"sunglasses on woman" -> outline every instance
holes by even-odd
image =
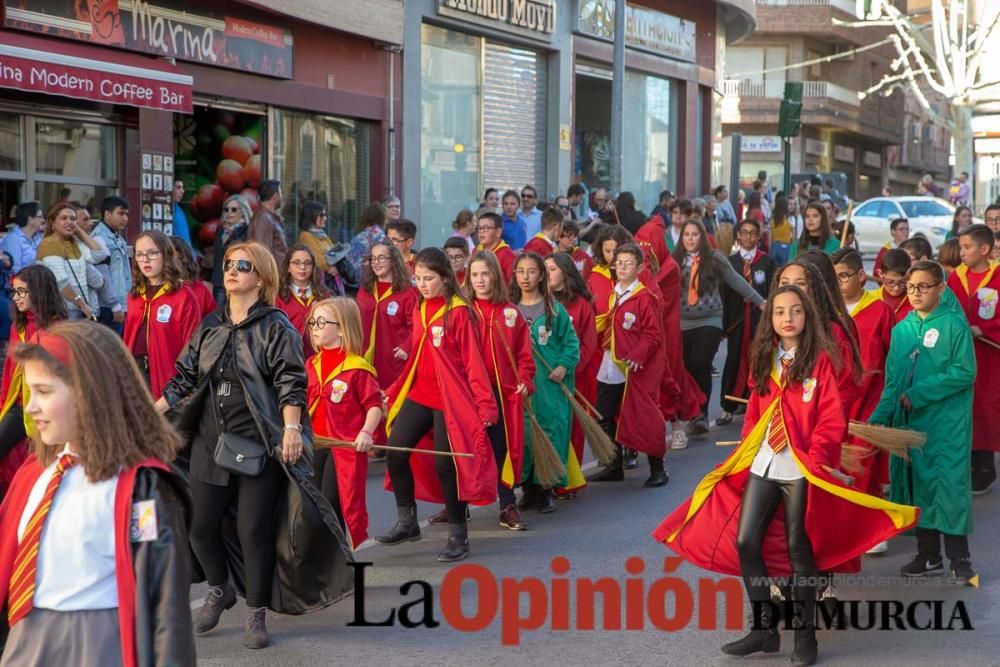
[[[223,268],[224,272],[229,272],[235,268],[238,273],[250,273],[254,271],[254,265],[248,260],[240,259],[238,260],[230,259],[224,261]]]

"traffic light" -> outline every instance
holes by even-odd
[[[802,82],[786,82],[779,113],[778,132],[780,137],[793,137],[799,135],[801,127],[800,118],[801,114],[803,86]]]

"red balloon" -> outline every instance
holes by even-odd
[[[248,139],[244,137],[235,135],[227,137],[222,145],[221,151],[223,159],[231,159],[241,164],[245,163],[254,152],[253,147]]]
[[[192,212],[199,221],[203,222],[220,216],[222,211],[222,206],[225,196],[225,192],[217,184],[205,184],[199,188],[194,197],[192,203]]]
[[[257,190],[249,187],[239,193],[247,199],[252,211],[256,211],[260,206],[258,194]]]
[[[255,189],[259,188],[262,179],[261,172],[261,155],[252,155],[245,163],[243,167],[243,176],[246,182],[250,187]]]
[[[241,163],[231,159],[224,159],[218,165],[216,169],[216,175],[218,184],[228,192],[233,193],[239,192],[244,188],[246,184]]]
[[[202,248],[207,248],[213,245],[219,228],[220,222],[217,217],[202,224],[197,233],[198,241]]]

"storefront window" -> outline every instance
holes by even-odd
[[[421,120],[420,245],[427,246],[438,244],[451,233],[451,221],[462,208],[476,209],[481,194],[481,84],[482,40],[472,36],[431,26],[423,25],[422,30],[422,79]]]
[[[625,79],[623,124],[625,133],[623,151],[623,189],[634,193],[638,205],[648,211],[657,203],[659,193],[663,188],[676,190],[676,107],[671,96],[671,81],[627,70]]]
[[[41,174],[78,178],[95,177],[99,179],[114,179],[117,152],[116,131],[114,127],[71,120],[40,118],[35,121],[36,169]]]
[[[281,182],[284,199],[282,210],[287,238],[291,243],[298,239],[301,207],[308,201],[316,200],[326,207],[328,216],[328,232],[335,241],[349,241],[361,210],[370,200],[370,175],[372,127],[369,123],[327,116],[318,116],[283,110],[273,109],[273,176]]]
[[[15,114],[5,114],[0,114],[0,172],[21,172],[23,169],[21,117]]]

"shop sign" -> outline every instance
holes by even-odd
[[[645,50],[688,62],[696,62],[696,38],[695,23],[675,16],[630,4],[627,4],[625,21],[626,29],[625,41],[628,46]],[[614,0],[588,0],[579,2],[578,28],[580,32],[608,41],[614,41]]]
[[[827,156],[827,144],[820,140],[808,138],[805,141],[805,154],[823,157]]]
[[[845,162],[854,162],[855,156],[855,149],[851,147],[839,145],[834,145],[834,159]]]
[[[119,0],[115,2],[66,2],[62,0],[4,0],[5,9],[4,26],[11,28],[114,47],[208,65],[240,70],[281,78],[292,78],[293,41],[291,32],[281,27],[259,23],[235,16],[219,14],[180,0],[158,0],[154,3],[143,0]]]
[[[192,78],[186,75],[158,70],[135,67],[0,44],[0,88],[9,88],[116,104],[188,113],[192,112]]]
[[[557,6],[556,0],[438,0],[438,14],[498,29],[548,41],[554,32]]]
[[[865,166],[876,168],[881,168],[882,164],[882,157],[880,153],[869,151],[864,151],[862,161]]]
[[[781,152],[783,148],[782,142],[779,136],[750,136],[744,135],[741,139],[741,152],[774,153]]]

